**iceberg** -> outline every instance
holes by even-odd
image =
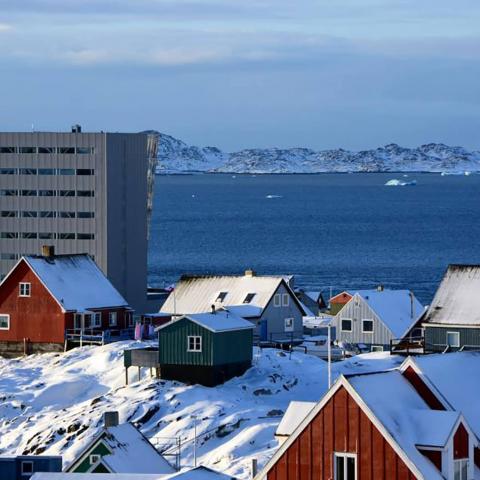
[[[408,181],[404,181],[397,179],[391,179],[385,183],[385,186],[413,186],[417,184],[416,180]]]

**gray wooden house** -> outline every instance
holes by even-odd
[[[244,275],[191,276],[187,275],[181,277],[175,288],[161,308],[160,312],[170,314],[175,317],[186,315],[209,312],[214,308],[218,310],[226,307],[231,313],[255,323],[255,330],[254,334],[260,341],[279,343],[291,343],[297,340],[302,341],[303,335],[303,324],[302,319],[306,314],[305,309],[292,290],[292,278],[281,276],[258,276],[251,270],[247,270]]]
[[[431,304],[419,323],[424,330],[425,350],[439,352],[447,351],[480,349],[480,265],[449,265]]]
[[[403,338],[425,311],[424,307],[416,298],[413,293],[407,290],[391,290],[380,287],[376,289],[357,291],[332,320],[332,324],[335,328],[337,340],[350,343],[372,351],[381,351],[390,349],[390,340]]]
[[[219,384],[235,376],[241,375],[252,365],[253,337],[254,324],[227,311],[223,311],[186,315],[158,328],[159,338],[159,364],[161,378],[211,386]]]

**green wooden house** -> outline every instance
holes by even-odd
[[[225,310],[213,310],[209,313],[201,313],[185,315],[178,319],[159,327],[159,361],[161,377],[165,379],[176,380],[188,383],[196,383],[208,386],[215,386],[233,377],[241,375],[251,366],[252,358],[254,324]]]
[[[176,471],[136,427],[130,423],[118,424],[118,412],[106,412],[104,416],[104,426],[77,455],[66,471],[74,473],[119,473],[170,474]]]

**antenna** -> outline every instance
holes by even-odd
[[[31,128],[32,133],[36,130],[34,128],[34,124],[32,121]]]

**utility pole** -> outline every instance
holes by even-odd
[[[328,341],[327,350],[327,360],[328,380],[328,389],[332,388],[331,387],[331,324],[329,323],[327,327],[328,333],[328,337],[327,343]]]
[[[192,417],[194,421],[194,442],[193,447],[194,465],[194,469],[197,465],[196,449],[197,439],[197,418],[194,414]]]

